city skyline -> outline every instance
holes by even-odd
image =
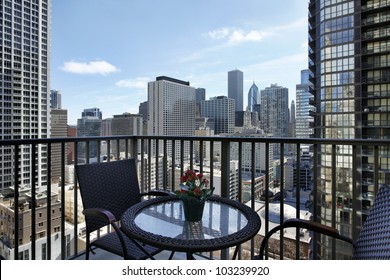
[[[51,88],[61,92],[63,108],[68,110],[70,125],[75,125],[85,108],[99,108],[103,113],[103,118],[111,118],[114,114],[137,113],[140,103],[147,101],[147,83],[154,80],[157,76],[168,76],[190,82],[191,86],[206,88],[206,99],[216,96],[227,95],[227,71],[238,69],[244,73],[244,106],[247,106],[247,93],[254,80],[260,89],[267,87],[272,83],[276,83],[289,89],[290,100],[295,98],[295,86],[300,82],[300,71],[307,68],[307,14],[308,0],[283,1],[282,5],[275,2],[243,1],[227,5],[224,1],[204,1],[183,5],[176,0],[164,1],[164,4],[146,1],[138,2],[116,1],[114,5],[105,1],[74,1],[62,1],[54,0],[52,4],[51,55]]]

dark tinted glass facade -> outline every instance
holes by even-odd
[[[389,57],[390,35],[390,1],[377,0],[373,1],[311,0],[309,4],[309,68],[312,72],[310,80],[313,84],[311,91],[316,111],[313,125],[315,137],[322,138],[351,139],[383,139],[389,137],[390,121],[390,99],[389,95],[390,79]],[[373,202],[373,191],[381,184],[390,184],[389,169],[389,150],[378,150],[380,156],[378,173],[374,169],[373,150],[363,149],[357,151],[341,146],[334,147],[323,146],[319,158],[320,166],[317,192],[318,206],[315,210],[316,218],[327,224],[336,226],[342,234],[355,238]],[[335,246],[327,239],[318,240],[319,255],[323,258],[331,258],[329,246]],[[344,248],[342,244],[337,244],[336,258],[349,258],[350,248]],[[336,166],[336,176],[331,176],[331,167]],[[353,163],[352,156],[355,151],[359,159]],[[378,184],[374,185],[374,176],[379,176]],[[349,202],[355,197],[359,200],[353,205]],[[335,163],[332,159],[332,152],[336,152]]]

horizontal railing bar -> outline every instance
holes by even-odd
[[[123,135],[121,136],[105,136],[83,137],[55,138],[22,139],[14,140],[0,140],[0,146],[35,144],[59,143],[66,142],[84,142],[101,140],[102,141],[106,140],[131,139],[133,140],[144,139],[173,140],[184,141],[199,141],[232,142],[243,142],[250,143],[254,142],[259,143],[274,143],[297,144],[314,144],[337,145],[351,145],[374,146],[376,145],[381,146],[390,146],[390,140],[384,139],[335,139],[329,138],[325,139],[315,138],[291,138],[287,137],[283,138],[263,137],[235,137],[225,136],[221,137],[199,136],[136,136]]]

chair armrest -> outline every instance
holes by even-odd
[[[155,196],[174,196],[176,195],[172,192],[164,190],[154,190],[144,193],[139,194],[142,196],[150,195]]]
[[[276,232],[283,229],[292,227],[299,228],[304,228],[322,234],[342,240],[351,244],[353,244],[352,239],[346,237],[339,234],[338,230],[332,227],[324,225],[320,223],[312,221],[299,219],[288,219],[281,224],[270,230],[266,235],[263,240],[261,244],[259,255],[259,259],[263,259],[265,248],[267,244],[270,237]]]
[[[83,210],[83,214],[87,216],[95,216],[99,217],[104,218],[110,223],[112,224],[112,223],[116,222],[116,220],[114,216],[110,211],[100,208],[89,208]]]

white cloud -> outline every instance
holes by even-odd
[[[105,61],[101,60],[102,61],[80,62],[71,61],[69,62],[64,62],[64,64],[61,68],[62,71],[78,74],[94,74],[107,75],[111,73],[118,72],[119,70],[118,68],[111,64]]]
[[[244,31],[246,30],[231,28],[221,28],[219,29],[210,31],[206,34],[205,35],[210,38],[214,40],[218,40],[227,39],[228,43],[232,44],[246,42],[251,42],[249,41],[256,42],[261,41],[267,34],[268,36],[268,32],[263,32],[256,30]]]
[[[213,39],[222,39],[228,36],[230,32],[231,31],[227,28],[220,28],[222,29],[213,30],[208,32],[207,35]]]
[[[121,80],[117,82],[116,81],[116,85],[119,87],[130,88],[142,89],[146,89],[147,87],[147,83],[152,80],[146,77],[138,77],[140,78],[132,79]]]
[[[258,42],[262,40],[266,35],[269,35],[265,32],[262,32],[254,30],[247,32],[248,31],[238,30],[234,30],[230,36],[229,37],[229,43],[233,43],[250,42]]]

